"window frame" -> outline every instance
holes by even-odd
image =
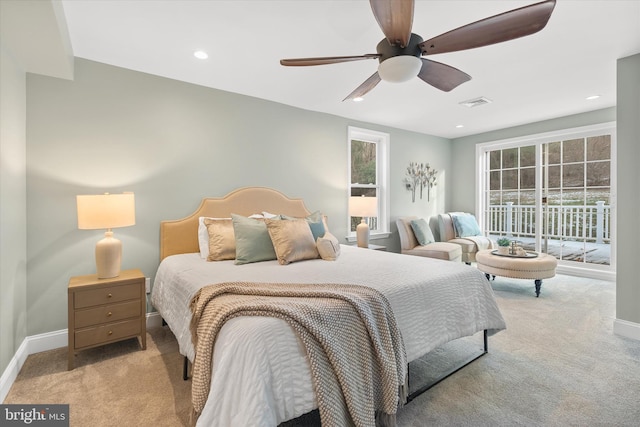
[[[372,240],[388,238],[391,235],[389,221],[390,213],[389,190],[389,173],[390,163],[389,159],[390,143],[390,135],[387,133],[375,131],[358,127],[348,126],[347,139],[347,180],[346,203],[347,208],[346,213],[347,233],[346,240],[351,243],[356,241],[356,235],[355,231],[351,231],[351,218],[348,211],[348,204],[352,188],[376,188],[376,193],[378,197],[378,230],[371,230],[370,239]],[[352,185],[351,180],[351,140],[356,140],[368,142],[376,144],[376,185],[366,184]]]

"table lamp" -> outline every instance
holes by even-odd
[[[120,273],[122,246],[121,241],[113,237],[112,228],[131,226],[135,224],[135,202],[133,193],[113,194],[106,193],[101,195],[77,195],[77,202],[78,229],[106,229],[105,237],[96,244],[95,254],[97,274],[98,278],[110,278],[117,277]]]
[[[357,246],[367,248],[369,245],[370,230],[365,218],[373,217],[377,215],[377,197],[351,196],[349,202],[349,213],[351,217],[361,217],[361,223],[356,228]]]

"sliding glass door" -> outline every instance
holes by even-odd
[[[548,178],[543,184],[547,203],[547,221],[546,236],[550,242],[549,251],[562,260],[605,265],[611,265],[611,135],[598,135],[594,136],[551,142],[543,145],[543,166]]]
[[[612,270],[615,257],[612,244],[614,224],[613,206],[614,202],[614,168],[613,157],[615,135],[612,127],[567,132],[563,135],[548,135],[517,141],[504,141],[482,145],[479,152],[482,185],[480,200],[483,222],[488,235],[494,239],[503,236],[519,241],[528,250],[545,252],[555,256],[562,263],[575,267]]]

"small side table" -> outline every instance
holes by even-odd
[[[96,274],[71,277],[68,286],[68,370],[72,370],[74,365],[75,352],[86,349],[135,337],[140,337],[141,349],[146,350],[146,313],[145,276],[139,269],[122,271],[118,277],[106,279],[99,279]]]
[[[367,249],[375,250],[386,251],[386,246],[381,245],[369,244]]]

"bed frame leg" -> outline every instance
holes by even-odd
[[[410,402],[417,397],[428,390],[447,378],[459,371],[476,360],[488,353],[488,330],[483,330],[483,349],[479,353],[475,353],[461,365],[450,369],[444,375],[425,385],[412,393],[408,394],[405,404]],[[409,383],[409,364],[407,367],[407,388]]]
[[[183,380],[186,381],[189,379],[188,370],[189,372],[189,361],[187,357],[185,355],[183,365]]]
[[[186,381],[189,379],[189,362],[188,358],[184,355],[183,368],[183,380]],[[163,317],[162,320],[162,325],[163,327],[167,325],[168,325],[164,319]]]

